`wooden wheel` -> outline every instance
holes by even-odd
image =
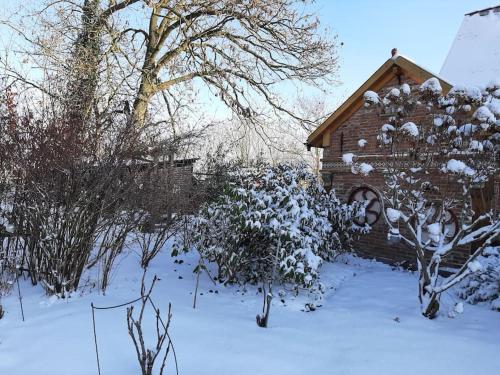
[[[364,210],[361,210],[361,213],[356,217],[354,219],[355,224],[362,226],[366,224],[371,225],[375,224],[379,219],[381,214],[382,206],[379,199],[377,194],[371,188],[367,187],[360,187],[354,190],[353,190],[349,198],[349,204],[356,202],[361,202],[364,206]]]
[[[427,215],[428,216],[425,224],[423,228],[422,238],[424,242],[428,241],[430,237],[428,229],[428,225],[438,222],[443,222],[443,226],[441,229],[442,233],[446,233],[444,243],[448,243],[457,235],[459,228],[459,223],[457,218],[455,214],[449,209],[444,210],[443,212],[435,207],[433,206],[428,208]]]

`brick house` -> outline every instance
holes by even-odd
[[[355,200],[369,201],[363,221],[371,225],[372,229],[370,234],[361,237],[355,245],[358,253],[363,256],[380,260],[391,264],[402,263],[413,268],[415,261],[415,252],[402,241],[389,241],[387,234],[388,229],[381,214],[382,207],[373,190],[385,186],[381,171],[389,152],[385,149],[378,147],[377,137],[384,120],[378,109],[364,106],[364,93],[369,90],[377,93],[380,97],[384,97],[392,87],[398,87],[405,82],[413,88],[433,77],[438,79],[445,93],[451,89],[452,82],[473,85],[483,84],[488,72],[483,65],[480,70],[475,70],[471,67],[484,63],[481,53],[481,40],[468,41],[468,46],[462,47],[467,49],[476,48],[478,52],[469,56],[461,50],[461,46],[470,34],[476,37],[482,33],[471,33],[469,28],[488,23],[484,28],[488,34],[484,42],[488,44],[491,37],[493,23],[500,39],[500,6],[467,14],[443,68],[446,77],[451,77],[449,82],[437,76],[408,59],[399,55],[393,49],[393,55],[384,64],[307,138],[307,148],[315,147],[323,149],[321,173],[325,187],[329,189],[334,188],[339,198],[347,202]],[[495,180],[472,194],[472,202],[476,212],[492,208],[500,212],[500,178]],[[376,168],[367,176],[352,173],[351,168],[342,161],[342,156],[347,153],[356,153],[359,162],[366,162]],[[446,266],[455,267],[461,264],[469,254],[470,249],[463,249],[452,254],[445,262]],[[494,59],[500,57],[500,53],[491,56],[492,62],[490,72],[493,78],[497,77],[500,64],[496,65]],[[408,120],[417,123],[427,114],[422,110]],[[450,224],[458,228],[459,223],[454,214],[450,211]],[[435,176],[437,183],[446,184],[445,180],[437,171]],[[366,145],[361,148],[357,142],[361,139],[367,140]],[[452,59],[470,59],[468,63],[463,64]],[[481,79],[481,82],[471,81],[471,77]],[[465,77],[470,79],[466,82],[460,81]],[[475,75],[467,74],[473,70]],[[448,190],[453,192],[453,186]]]

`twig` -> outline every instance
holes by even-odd
[[[200,276],[200,272],[201,260],[200,263],[198,265],[196,281],[195,291],[193,301],[193,309],[197,308],[196,307],[197,296],[199,283]]]
[[[92,312],[93,326],[93,330],[95,347],[97,364],[98,370],[98,375],[101,375],[100,366],[99,356],[98,349],[97,336],[96,332],[95,315],[94,308],[95,310],[95,308],[92,302],[91,305]]]
[[[25,320],[23,307],[22,298],[19,281],[19,273],[16,278],[18,289],[18,296],[21,310],[22,318],[23,323]]]

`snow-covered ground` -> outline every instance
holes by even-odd
[[[465,305],[464,312],[452,319],[446,316],[457,300],[452,293],[446,294],[441,317],[431,322],[418,313],[416,276],[378,263],[353,259],[346,263],[325,264],[322,272],[328,291],[321,307],[314,312],[301,312],[303,299],[289,300],[285,306],[277,298],[271,310],[269,329],[258,328],[254,317],[262,309],[262,295],[258,295],[255,288],[249,288],[245,293],[237,288],[215,287],[205,274],[201,279],[197,310],[192,308],[192,294],[196,278],[192,272],[195,256],[187,255],[183,264],[174,263],[167,250],[156,259],[149,272],[150,276],[156,273],[161,279],[152,296],[164,311],[170,301],[173,306],[172,335],[182,375],[215,374],[219,375],[296,374],[455,374],[498,374],[500,370],[500,314],[481,306]],[[136,255],[132,252],[121,262],[106,296],[87,289],[67,300],[47,299],[40,287],[31,287],[27,281],[21,283],[26,321],[22,322],[16,291],[3,301],[7,311],[6,316],[0,322],[0,375],[41,374],[60,375],[97,374],[92,328],[90,303],[103,306],[121,303],[138,296],[141,276]],[[96,312],[96,317],[102,374],[140,374],[134,350],[127,332],[125,308]],[[174,374],[171,360],[167,374]]]

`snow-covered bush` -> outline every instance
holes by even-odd
[[[481,189],[500,173],[498,158],[500,147],[500,83],[491,83],[483,89],[476,88],[454,87],[447,94],[443,93],[439,80],[431,78],[414,91],[405,83],[398,89],[393,89],[381,99],[375,92],[365,93],[365,106],[378,106],[383,114],[391,114],[386,124],[381,124],[378,140],[389,156],[381,171],[385,180],[385,188],[378,192],[381,203],[385,206],[383,215],[389,227],[389,236],[403,241],[415,250],[419,276],[419,297],[424,317],[433,318],[438,314],[440,294],[482,268],[478,259],[486,248],[490,247],[500,235],[499,213],[492,210],[484,212],[474,212],[471,201],[471,192],[475,189]],[[440,264],[453,252],[462,250],[474,243],[478,246],[458,270],[445,279],[440,276]],[[343,159],[357,173],[362,172],[362,165],[356,162],[356,156],[351,154]],[[427,115],[422,117],[422,111],[426,111]],[[366,168],[370,174],[374,169]]]
[[[280,165],[275,167],[256,168],[241,170],[235,175],[234,182],[228,183],[219,199],[203,207],[193,224],[194,241],[192,245],[197,248],[203,258],[218,265],[219,280],[228,283],[252,283],[277,281],[292,284],[297,292],[299,288],[305,288],[311,291],[321,291],[322,286],[319,280],[319,269],[323,261],[333,259],[337,254],[349,250],[352,235],[365,229],[356,227],[352,220],[355,215],[355,207],[340,203],[333,192],[328,194],[324,190],[318,179],[303,166]]]
[[[482,269],[464,281],[460,286],[458,290],[458,295],[469,303],[474,304],[481,302],[485,302],[489,303],[492,309],[500,312],[500,247],[492,247],[485,249],[484,256],[478,257],[478,260],[482,266]]]

